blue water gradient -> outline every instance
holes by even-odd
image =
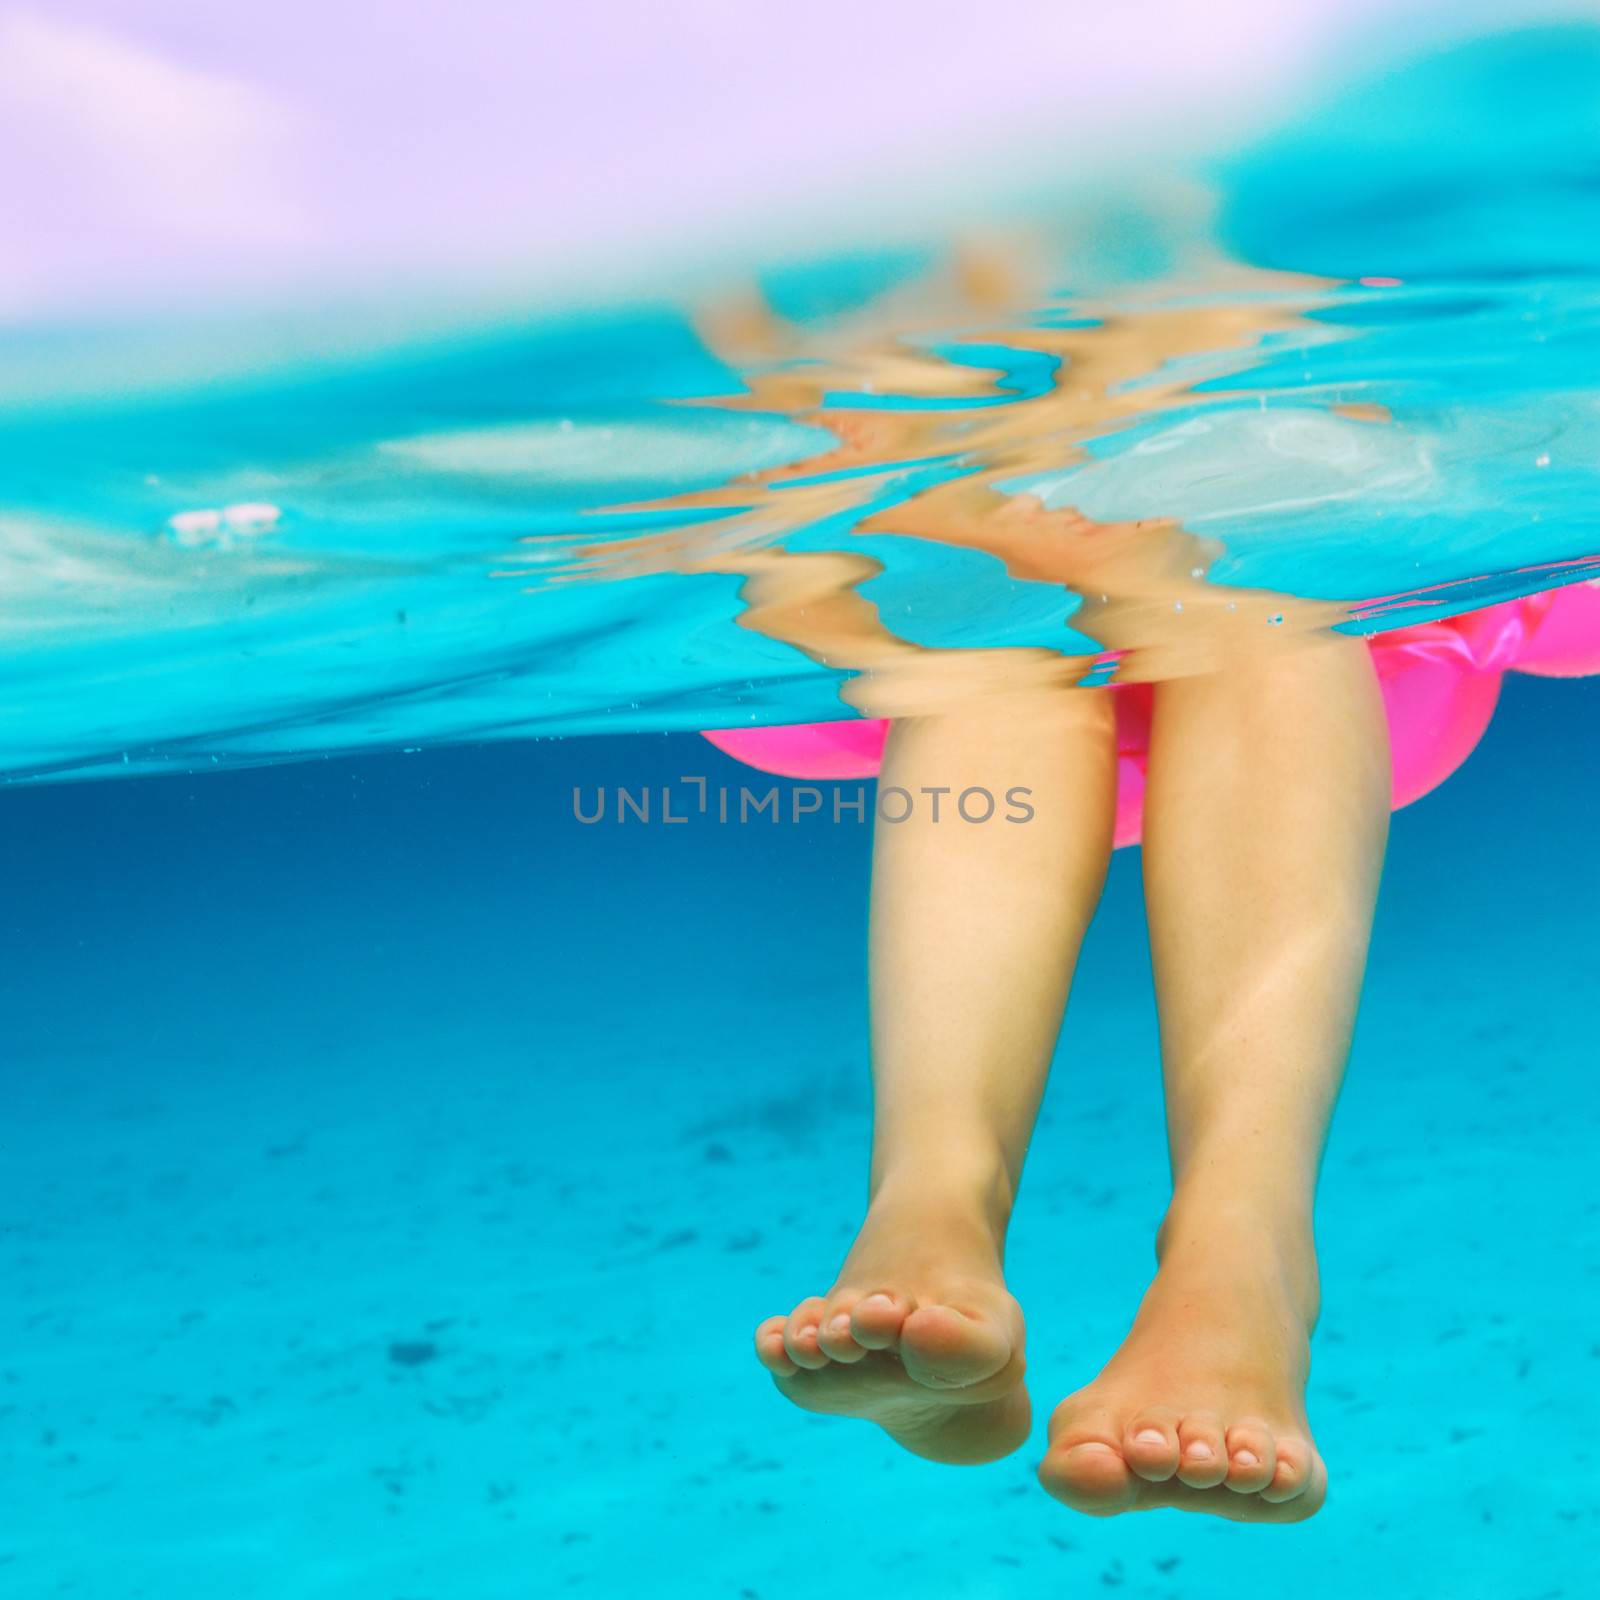
[[[1309,1405],[1335,1484],[1324,1514],[1302,1527],[1257,1530],[1170,1512],[1097,1524],[1050,1502],[1032,1481],[1049,1404],[1092,1375],[1119,1337],[1148,1275],[1166,1178],[1136,851],[1121,853],[1082,968],[1011,1240],[1011,1279],[1030,1316],[1030,1375],[1041,1423],[1022,1454],[986,1468],[941,1468],[903,1455],[867,1425],[808,1417],[779,1399],[747,1347],[755,1321],[830,1282],[864,1196],[868,1120],[863,972],[867,831],[855,825],[577,825],[570,789],[749,778],[696,739],[638,736],[318,762],[255,772],[10,791],[0,798],[6,1130],[0,1173],[0,1582],[8,1599],[495,1600],[559,1594],[793,1600],[878,1582],[943,1600],[1112,1592],[1140,1600],[1232,1593],[1244,1582],[1317,1600],[1366,1591],[1393,1600],[1578,1600],[1600,1555],[1600,1440],[1593,994],[1600,870],[1591,846],[1600,684],[1516,680],[1483,747],[1444,789],[1397,816],[1358,1045],[1329,1153],[1320,1216],[1326,1294]]]
[[[450,318],[307,307],[242,323],[0,329],[0,1596],[19,1600],[512,1600],[559,1595],[790,1600],[881,1590],[947,1600],[1098,1594],[1181,1600],[1261,1588],[1310,1600],[1579,1600],[1600,1561],[1599,1203],[1594,1193],[1600,683],[1507,678],[1499,716],[1460,775],[1396,819],[1354,1062],[1329,1152],[1320,1223],[1325,1299],[1309,1405],[1335,1484],[1326,1511],[1304,1527],[1256,1530],[1173,1513],[1093,1523],[1048,1500],[1032,1480],[1049,1409],[1112,1351],[1146,1281],[1167,1184],[1136,850],[1121,852],[1081,971],[1010,1244],[1040,1425],[1018,1457],[978,1469],[939,1468],[782,1402],[749,1350],[756,1320],[830,1283],[865,1196],[867,828],[858,822],[578,824],[573,789],[764,785],[688,729],[842,715],[849,672],[742,625],[737,571],[686,571],[680,549],[866,557],[860,593],[900,638],[927,648],[1096,648],[1078,593],[1017,575],[983,549],[858,527],[864,516],[973,477],[1100,519],[1171,518],[1220,547],[1204,581],[1361,605],[1360,628],[1428,614],[1382,603],[1424,587],[1449,612],[1594,573],[1600,552],[1600,28],[1576,26],[1488,39],[1303,107],[1294,126],[1189,177],[1212,209],[1140,192],[1029,222],[1043,276],[1006,303],[917,298],[950,267],[950,243],[786,264],[709,299]],[[1048,345],[1201,306],[1246,316],[1259,336],[1150,362],[1113,397],[1129,408],[1078,436],[1042,406],[1072,366]],[[813,407],[740,404],[826,369],[832,420],[940,425],[844,462]],[[710,325],[747,295],[782,338],[724,355]],[[1026,435],[967,451],[960,430],[1011,416]]]

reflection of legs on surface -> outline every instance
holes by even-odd
[[[881,562],[857,552],[791,552],[777,547],[723,557],[700,570],[742,575],[740,627],[793,646],[823,665],[855,674],[840,690],[841,702],[870,717],[937,721],[966,702],[991,717],[1004,705],[1016,706],[1018,716],[1040,715],[1028,709],[1024,697],[1036,691],[1063,690],[1079,681],[1090,661],[1045,648],[935,649],[900,638],[884,623],[876,605],[858,592],[861,585],[882,572]]]
[[[756,1349],[784,1394],[806,1409],[871,1418],[914,1453],[946,1461],[986,1461],[1016,1448],[1029,1431],[1021,1314],[1003,1285],[1004,1237],[1077,953],[1102,885],[1110,848],[1115,769],[1110,696],[1092,691],[1021,691],[893,725],[880,782],[915,799],[909,821],[878,824],[875,839],[871,947],[875,1121],[868,1214],[831,1291],[761,1325]],[[994,795],[995,815],[984,823],[963,820],[956,801],[967,789]],[[1007,822],[1007,790],[1026,788],[1031,820]],[[971,794],[967,813],[981,816],[987,800]],[[929,789],[941,790],[935,822]]]
[[[1001,494],[983,474],[938,485],[866,519],[862,531],[902,535],[983,551],[1001,561],[1012,578],[1060,585],[1081,600],[1070,625],[1119,657],[1118,677],[1126,681],[1152,681],[1198,673],[1252,657],[1267,661],[1283,653],[1285,639],[1318,635],[1347,618],[1348,606],[1205,581],[1223,546],[1167,518],[1098,522],[1069,506],[1047,508],[1034,494]]]
[[[1095,1381],[1061,1403],[1042,1480],[1063,1501],[1094,1513],[1170,1505],[1249,1520],[1298,1521],[1322,1504],[1327,1474],[1311,1442],[1303,1398],[1319,1292],[1311,1226],[1314,1181],[1353,1026],[1387,828],[1389,792],[1386,727],[1371,660],[1364,643],[1337,639],[1288,651],[1281,660],[1157,684],[1143,862],[1161,1020],[1174,1196],[1158,1240],[1159,1270],[1124,1344]]]

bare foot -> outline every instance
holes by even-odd
[[[1004,1287],[999,1232],[978,1209],[952,1203],[947,1197],[900,1194],[890,1199],[880,1190],[829,1295],[803,1299],[788,1316],[771,1316],[756,1329],[756,1352],[783,1395],[807,1411],[870,1419],[916,1455],[943,1462],[972,1463],[995,1460],[1017,1448],[1027,1437],[1032,1413],[1023,1383],[1023,1323],[1020,1309]]]
[[[1303,1520],[1318,1511],[1326,1495],[1327,1471],[1312,1442],[1303,1399],[1309,1368],[1309,1337],[1316,1310],[1316,1267],[1308,1229],[1289,1239],[1253,1216],[1175,1209],[1164,1228],[1160,1268],[1124,1343],[1094,1382],[1063,1400],[1050,1421],[1050,1447],[1039,1473],[1046,1490],[1072,1508],[1094,1515],[1167,1507],[1211,1513],[1236,1520],[1279,1523]]]

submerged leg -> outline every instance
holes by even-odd
[[[933,1459],[964,1462],[991,1460],[1019,1446],[1029,1431],[1021,1314],[1003,1285],[1004,1237],[1079,948],[1101,889],[1110,852],[1115,782],[1113,723],[1108,695],[1083,690],[1029,691],[987,697],[954,711],[895,722],[886,751],[880,793],[897,813],[900,788],[916,802],[910,820],[876,824],[870,952],[875,1121],[867,1216],[831,1290],[761,1324],[756,1349],[784,1395],[806,1409],[875,1420],[906,1448]],[[967,790],[987,791],[996,807],[988,821],[964,821],[957,800]],[[1008,822],[1007,790],[1026,788],[1031,819]],[[987,801],[972,794],[966,810],[981,816]],[[928,790],[940,790],[937,822]]]
[[[1325,1497],[1326,1471],[1312,1444],[1303,1398],[1319,1294],[1311,1215],[1316,1174],[1353,1027],[1386,836],[1390,786],[1386,722],[1365,643],[1339,639],[1309,644],[1278,659],[1160,684],[1156,692],[1144,865],[1161,1030],[1174,1194],[1158,1238],[1159,1269],[1125,1342],[1097,1379],[1058,1407],[1041,1480],[1065,1503],[1095,1514],[1170,1505],[1244,1520],[1293,1521],[1313,1514]]]

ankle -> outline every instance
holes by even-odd
[[[952,1225],[976,1223],[992,1240],[997,1251],[1003,1248],[1014,1200],[1014,1181],[1003,1162],[963,1161],[946,1157],[882,1164],[875,1163],[869,1188],[869,1209],[873,1212],[914,1212],[921,1215],[947,1218]]]
[[[1309,1196],[1296,1192],[1253,1191],[1232,1186],[1220,1192],[1180,1183],[1156,1235],[1156,1255],[1163,1272],[1186,1271],[1191,1265],[1210,1276],[1233,1267],[1258,1277],[1264,1270],[1279,1281],[1297,1314],[1312,1327],[1320,1310],[1320,1284]]]

